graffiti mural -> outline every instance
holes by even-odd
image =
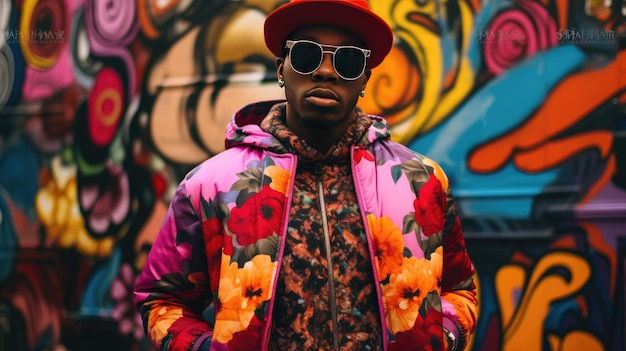
[[[154,239],[178,181],[192,166],[224,149],[223,129],[236,109],[249,102],[283,97],[276,81],[274,58],[264,45],[262,27],[266,15],[284,0],[0,0],[0,350],[154,350],[144,337],[140,319],[133,306],[132,286]],[[396,140],[439,161],[447,172],[458,203],[471,255],[477,268],[480,303],[477,331],[469,345],[474,350],[625,350],[626,181],[626,5],[618,1],[572,0],[484,0],[375,0],[369,6],[390,23],[396,37],[389,57],[373,72],[360,106],[367,112],[385,116]]]

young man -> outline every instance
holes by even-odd
[[[235,114],[226,134],[226,150],[199,165],[180,183],[135,289],[137,306],[142,315],[147,335],[162,350],[463,350],[476,323],[476,302],[473,267],[466,251],[460,223],[445,173],[434,161],[390,140],[385,119],[365,114],[356,105],[375,66],[379,65],[391,48],[393,36],[387,23],[371,12],[366,1],[294,0],[270,13],[265,22],[266,46],[275,54],[279,84],[285,88],[286,101],[259,102],[242,108]]]

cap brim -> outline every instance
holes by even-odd
[[[291,2],[279,8],[268,15],[265,21],[264,30],[266,45],[271,52],[278,57],[282,56],[284,43],[287,37],[296,30],[309,26],[322,26],[326,25],[340,28],[353,33],[360,38],[372,53],[368,61],[367,68],[373,68],[379,65],[390,51],[393,41],[392,31],[384,20],[378,16],[346,1],[325,2],[317,1],[310,2]]]

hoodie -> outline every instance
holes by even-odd
[[[433,350],[464,349],[475,326],[477,303],[474,280],[475,272],[467,252],[457,211],[446,175],[435,161],[391,140],[387,125],[382,117],[367,115],[357,108],[357,117],[343,137],[325,154],[318,153],[290,131],[282,122],[286,102],[267,101],[248,105],[236,112],[226,131],[226,150],[200,164],[186,175],[177,188],[162,226],[135,287],[136,305],[142,316],[146,333],[156,346],[164,350],[282,350],[286,348],[311,349]]]

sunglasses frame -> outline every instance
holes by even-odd
[[[319,69],[323,61],[325,52],[326,53],[332,54],[333,59],[332,60],[333,68],[337,75],[344,80],[350,81],[355,80],[361,77],[365,71],[367,66],[367,61],[371,54],[371,50],[365,49],[355,46],[343,46],[323,45],[313,41],[309,40],[286,40],[285,48],[289,50],[290,54],[293,46],[299,43],[307,43],[312,44],[317,46],[321,49],[321,53],[319,61],[317,67],[309,72],[303,72],[296,69],[292,64],[291,66],[294,71],[300,74],[305,75],[311,74]],[[354,78],[347,78],[342,75],[337,69],[335,59],[335,53],[340,49],[355,49],[362,52],[364,56],[363,66],[361,71],[359,75]],[[325,48],[331,48],[334,50],[325,50]]]

